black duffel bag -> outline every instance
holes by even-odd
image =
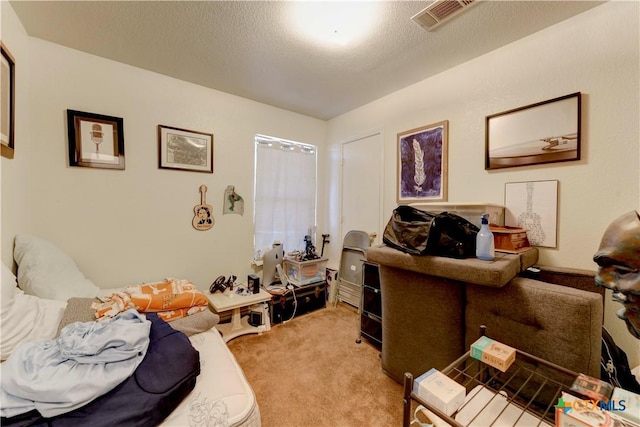
[[[476,257],[476,240],[479,229],[478,227],[461,216],[448,212],[442,212],[437,215],[432,224],[431,236],[429,240],[432,250],[430,254],[447,257],[459,258]]]
[[[386,245],[407,253],[414,255],[423,255],[427,254],[429,250],[428,243],[432,223],[436,215],[407,205],[401,205],[395,208],[383,234],[383,241]]]
[[[401,205],[394,210],[383,234],[383,242],[388,246],[413,255],[433,255],[457,258],[463,258],[475,256],[476,238],[479,228],[464,218],[452,213],[444,212],[437,214],[422,210],[406,205]]]

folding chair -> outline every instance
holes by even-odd
[[[344,238],[338,277],[336,296],[333,300],[335,306],[339,300],[347,303],[355,307],[360,311],[362,288],[362,273],[363,263],[366,259],[366,249],[371,245],[369,234],[363,231],[353,230],[347,233]]]

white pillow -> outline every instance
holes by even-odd
[[[66,301],[72,297],[95,297],[100,289],[79,271],[73,259],[64,252],[48,241],[31,235],[22,234],[15,237],[14,259],[18,265],[18,285],[25,293],[47,299]]]
[[[2,332],[0,339],[0,359],[4,360],[19,346],[24,343],[53,339],[56,335],[58,326],[62,318],[67,304],[66,302],[42,299],[31,295],[26,295],[16,287],[13,304],[7,308],[3,307],[0,317],[0,325]]]

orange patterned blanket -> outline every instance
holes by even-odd
[[[129,286],[122,291],[114,293],[98,302],[92,304],[91,308],[96,310],[95,317],[99,320],[110,318],[133,307],[141,313],[150,312],[156,312],[159,317],[166,322],[207,310],[208,298],[189,281],[182,279],[167,279],[161,282]]]

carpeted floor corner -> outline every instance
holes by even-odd
[[[340,303],[335,308],[330,305],[323,309],[297,317],[284,325],[276,325],[269,331],[260,335],[245,335],[230,341],[228,345],[244,372],[256,395],[264,427],[357,427],[361,426],[376,427],[402,426],[403,386],[392,380],[382,371],[379,350],[364,340],[360,344],[356,343],[359,333],[359,315],[351,306]]]

